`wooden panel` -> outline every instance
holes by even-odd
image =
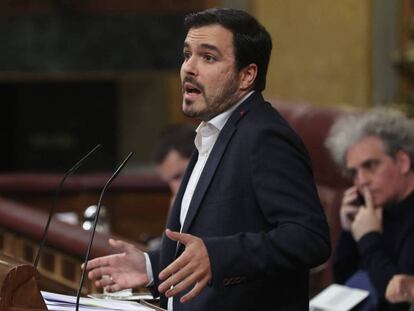
[[[80,283],[81,272],[80,267],[82,260],[63,253],[52,248],[45,248],[38,266],[38,270],[41,275],[40,286],[41,290],[55,291],[60,293],[71,294],[75,294]],[[36,252],[38,247],[37,243],[10,231],[0,230],[0,235],[3,239],[6,238],[9,242],[6,248],[0,246],[0,251],[15,258],[22,259],[30,263],[31,261],[24,257],[22,252],[23,246],[30,247],[32,253]],[[98,292],[99,291],[90,280],[85,279],[83,294],[89,293]]]
[[[109,214],[110,227],[112,233],[137,242],[143,242],[149,238],[159,236],[164,229],[170,201],[170,192],[166,185],[160,182],[158,178],[138,176],[120,176],[120,180],[116,181],[108,190],[103,200],[102,205],[106,206]],[[34,208],[47,212],[53,203],[55,188],[59,180],[59,175],[17,175],[11,174],[0,176],[0,191],[4,197],[24,203]],[[75,212],[82,221],[85,209],[89,206],[97,204],[101,188],[107,178],[104,174],[97,176],[93,175],[73,176],[65,185],[55,212]]]
[[[90,238],[90,233],[77,226],[67,224],[54,220],[50,226],[45,246],[41,254],[38,269],[41,275],[41,289],[70,294],[75,294],[80,283],[81,271],[80,266],[84,259]],[[37,210],[28,206],[0,198],[0,252],[4,253],[15,258],[22,259],[30,263],[34,261],[34,257],[38,251],[39,241],[47,216],[47,212]],[[103,234],[96,232],[90,258],[111,254],[116,251],[108,245],[108,238],[120,239],[120,236]],[[98,292],[93,283],[85,279],[83,293]],[[134,243],[138,249],[146,250],[142,244]]]

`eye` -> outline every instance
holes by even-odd
[[[207,62],[211,63],[216,61],[216,57],[210,54],[206,54],[205,53],[204,58]]]
[[[191,57],[191,53],[188,51],[184,51],[183,54],[183,58],[185,61],[189,59]]]
[[[380,162],[377,160],[372,160],[367,162],[366,163],[365,168],[370,172],[374,172],[377,168],[378,167]]]

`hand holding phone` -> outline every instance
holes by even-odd
[[[365,200],[363,195],[358,191],[357,192],[357,196],[355,200],[354,200],[352,204],[356,206],[357,207],[359,207],[365,205]]]
[[[351,225],[357,213],[360,206],[364,205],[364,199],[362,195],[356,187],[351,187],[345,191],[342,201],[340,212],[340,217],[342,228],[347,231],[351,231]]]

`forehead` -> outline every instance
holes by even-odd
[[[194,47],[203,47],[214,46],[220,50],[229,49],[233,50],[233,33],[226,28],[218,24],[211,25],[203,26],[200,27],[190,28],[185,39],[184,44],[185,46]]]
[[[362,139],[358,142],[350,147],[348,149],[346,153],[346,166],[349,168],[354,168],[359,166],[363,163],[370,160],[379,159],[387,155],[384,150],[384,146],[380,139],[374,136],[370,136]]]

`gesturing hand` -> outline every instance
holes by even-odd
[[[386,293],[386,299],[393,303],[406,302],[414,303],[414,276],[410,275],[405,275],[401,274],[399,275],[394,275],[390,281],[387,286]]]
[[[174,296],[180,292],[193,285],[194,285],[193,289],[179,300],[184,303],[196,297],[206,286],[212,277],[210,262],[207,250],[203,241],[199,238],[189,234],[174,232],[168,229],[166,231],[167,237],[173,240],[185,245],[185,251],[172,263],[159,274],[160,281],[164,281],[159,286],[159,291],[169,297]]]
[[[132,288],[145,285],[148,283],[148,277],[146,271],[145,255],[133,245],[120,240],[116,240],[110,239],[109,242],[111,246],[119,250],[121,253],[96,258],[88,261],[86,269],[90,270],[88,274],[89,279],[94,280],[97,287],[104,287],[107,291],[112,292],[127,288]]]

